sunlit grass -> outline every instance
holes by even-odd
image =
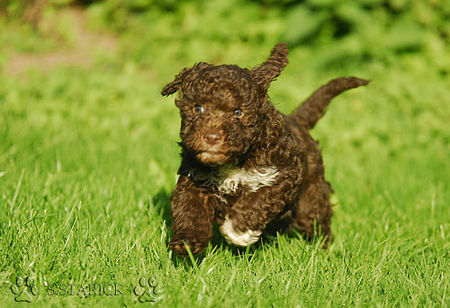
[[[18,76],[0,75],[0,297],[3,304],[14,304],[14,296],[9,289],[16,276],[33,278],[40,291],[32,302],[39,305],[56,304],[121,305],[139,303],[133,289],[141,277],[155,277],[160,289],[158,305],[163,306],[280,306],[369,305],[448,306],[449,196],[449,96],[448,79],[421,57],[399,58],[398,64],[375,63],[330,70],[315,70],[314,64],[308,64],[308,54],[294,49],[289,67],[273,86],[270,97],[282,111],[290,111],[317,86],[338,75],[355,75],[373,80],[369,86],[351,91],[334,100],[325,117],[313,132],[322,146],[327,177],[335,190],[335,213],[332,226],[336,239],[329,250],[323,251],[317,243],[306,243],[300,238],[283,236],[246,250],[232,249],[218,235],[203,256],[183,259],[171,254],[167,248],[170,231],[169,198],[175,183],[179,158],[178,139],[179,117],[172,98],[160,98],[160,89],[181,67],[164,59],[165,71],[148,68],[141,70],[133,60],[116,59],[108,65],[100,63],[88,69],[62,68],[45,74],[37,72]],[[117,283],[123,286],[124,295],[104,296],[49,295],[48,286],[52,284],[95,284]],[[263,57],[256,59],[250,49],[242,57],[254,62],[240,64],[250,67],[262,61]],[[193,63],[196,59],[185,56],[182,63]]]

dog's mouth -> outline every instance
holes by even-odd
[[[228,161],[229,155],[227,154],[222,152],[208,151],[201,151],[196,154],[196,158],[202,163],[209,165],[219,165],[224,163]]]

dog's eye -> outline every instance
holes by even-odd
[[[241,109],[238,109],[234,110],[234,115],[240,117],[243,113]]]
[[[199,114],[204,112],[204,107],[202,106],[196,105],[194,108],[194,112],[196,113],[200,113]]]

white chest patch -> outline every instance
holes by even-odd
[[[227,217],[224,222],[220,227],[220,231],[227,241],[229,243],[240,246],[247,246],[257,242],[261,235],[261,231],[257,231],[249,230],[245,232],[240,232],[234,229],[232,220]]]
[[[245,187],[249,190],[253,192],[258,190],[259,188],[273,185],[278,174],[277,168],[273,167],[264,168],[248,170],[241,168],[224,167],[219,170],[218,176],[214,177],[213,182],[218,188],[220,192],[225,194],[237,191],[239,184]]]

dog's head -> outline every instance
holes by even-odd
[[[165,86],[162,91],[162,95],[167,96],[178,91],[179,95],[175,102],[177,107],[179,107],[182,120],[180,135],[183,147],[194,155],[199,162],[208,165],[220,165],[237,159],[246,153],[259,139],[274,135],[277,127],[269,127],[270,115],[274,108],[267,98],[267,91],[271,81],[279,75],[288,62],[287,55],[288,51],[285,44],[278,44],[273,49],[269,58],[261,65],[251,70],[232,65],[222,65],[216,66],[201,62],[190,68],[184,68],[180,73],[176,75],[174,80]]]

